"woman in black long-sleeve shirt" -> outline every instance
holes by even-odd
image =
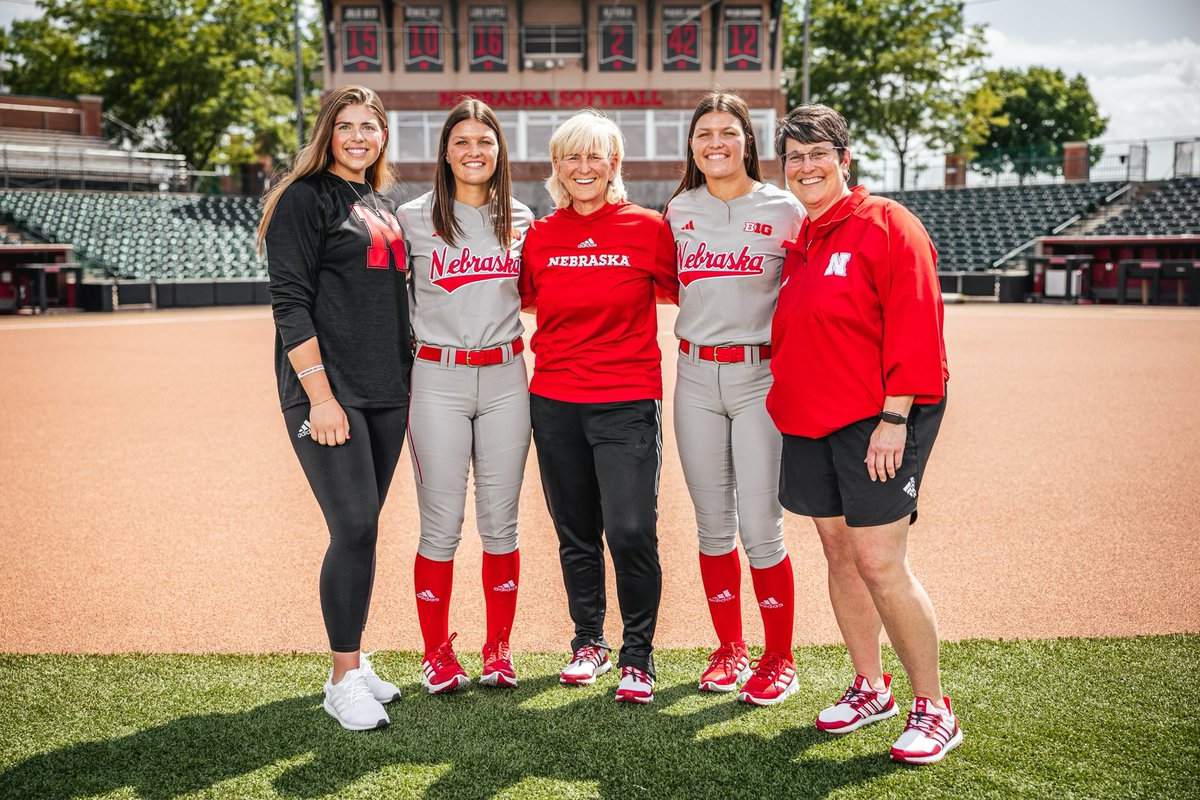
[[[325,688],[324,708],[348,730],[380,728],[390,721],[382,704],[399,696],[396,686],[377,677],[360,646],[371,593],[379,515],[401,451],[406,425],[411,354],[406,287],[406,255],[399,224],[378,192],[391,180],[385,159],[386,115],[378,96],[366,87],[348,86],[330,93],[321,106],[312,135],[296,157],[292,171],[267,194],[257,239],[266,245],[272,307],[276,325],[275,362],[280,400],[292,444],[328,524],[330,537],[320,576],[320,597],[333,663]]]

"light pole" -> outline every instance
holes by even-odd
[[[295,64],[295,93],[296,115],[297,152],[304,146],[303,98],[303,67],[301,47],[300,30],[299,0],[293,0],[293,17]]]

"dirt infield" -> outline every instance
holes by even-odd
[[[6,376],[0,434],[0,652],[251,652],[325,649],[315,585],[326,531],[291,449],[276,401],[271,364],[272,323],[266,308],[0,319],[0,359]],[[920,520],[911,539],[911,559],[935,602],[945,638],[1142,634],[1200,630],[1200,585],[1193,555],[1200,543],[1200,309],[973,305],[948,307],[946,330],[952,377],[948,412],[923,488]],[[697,568],[694,523],[674,444],[670,397],[675,365],[672,309],[659,316],[668,399],[664,405],[665,449],[659,531],[665,586],[656,644],[665,647],[713,644]],[[521,508],[522,585],[513,644],[520,649],[565,650],[571,634],[556,552],[531,450]],[[411,578],[417,517],[407,452],[384,511],[372,616],[365,644],[372,648],[419,648]],[[818,543],[809,521],[788,516],[785,535],[796,573],[797,643],[837,641]],[[463,651],[478,648],[483,630],[479,545],[469,507],[451,619]],[[746,600],[747,637],[762,641],[755,607]],[[615,592],[610,591],[609,639],[620,640]]]

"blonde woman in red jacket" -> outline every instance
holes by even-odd
[[[589,684],[613,667],[603,629],[606,610],[603,544],[610,548],[624,630],[618,665],[621,673],[616,700],[646,704],[652,699],[655,675],[652,650],[662,583],[657,548],[656,507],[661,455],[661,355],[657,340],[656,295],[668,295],[675,287],[673,239],[661,215],[628,202],[621,177],[623,142],[618,126],[598,112],[584,111],[563,122],[548,143],[554,172],[546,184],[558,210],[532,224],[526,236],[519,284],[523,308],[536,308],[537,328],[530,342],[536,360],[530,387],[531,422],[544,493],[560,544],[560,559],[574,631],[571,659],[559,674],[562,684]]]
[[[942,309],[934,247],[919,220],[899,204],[848,185],[850,149],[846,122],[836,111],[821,105],[804,105],[780,121],[776,141],[789,187],[808,212],[796,241],[787,243],[781,288],[772,326],[774,382],[767,399],[768,410],[784,437],[779,500],[787,510],[812,517],[826,554],[831,604],[857,674],[841,698],[815,718],[818,729],[843,734],[899,713],[880,657],[880,630],[885,629],[916,694],[903,732],[890,749],[893,760],[917,764],[937,761],[961,742],[962,733],[939,679],[937,622],[928,596],[909,568],[906,552],[909,525],[914,522],[922,475],[945,409],[948,373],[942,331]]]

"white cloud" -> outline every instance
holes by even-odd
[[[1103,113],[1110,117],[1109,127],[1103,137],[1106,141],[1149,138],[1193,136],[1200,133],[1200,44],[1188,37],[1159,42],[1139,41],[1120,43],[1081,42],[1069,39],[1054,45],[1034,43],[989,27],[986,34],[990,56],[987,62],[989,67],[1021,68],[1036,65],[1062,69],[1068,76],[1083,74]]]

